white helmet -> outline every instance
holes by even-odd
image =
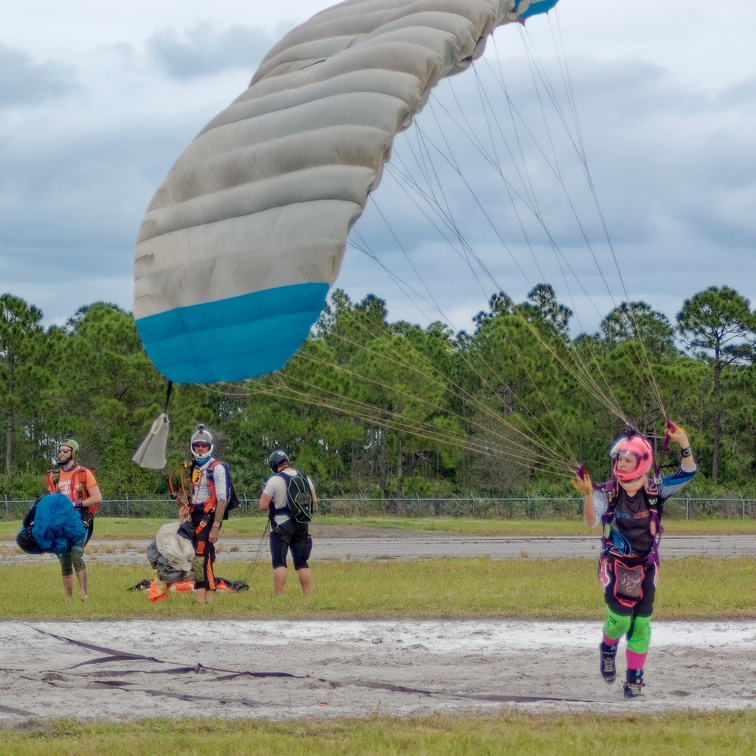
[[[206,429],[204,425],[200,424],[194,433],[191,437],[190,444],[191,453],[195,460],[199,461],[208,459],[212,454],[214,446],[213,438],[210,432]],[[196,452],[194,446],[198,443],[203,443],[209,445],[209,450],[201,453]]]

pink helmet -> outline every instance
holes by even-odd
[[[647,475],[653,464],[653,451],[650,442],[638,433],[629,437],[623,437],[611,448],[610,455],[613,461],[613,476],[621,482],[631,482]],[[636,468],[630,471],[620,471],[617,467],[617,462],[620,455],[630,453],[637,461]]]

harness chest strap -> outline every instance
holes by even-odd
[[[202,507],[204,516],[199,524],[195,529],[195,535],[197,535],[206,527],[209,522],[209,515],[216,513],[218,500],[217,499],[215,482],[213,475],[208,474],[207,479],[207,484],[210,491],[210,496],[203,502]],[[208,469],[209,474],[214,468],[221,464],[220,460],[214,460]]]
[[[218,460],[214,460],[208,469],[207,484],[210,491],[210,497],[204,502],[203,511],[207,513],[215,512],[217,505],[217,498],[214,477],[211,473],[217,466],[223,464]]]
[[[611,523],[614,517],[614,512],[617,502],[617,493],[615,485],[611,483],[603,489],[607,497],[608,505],[606,512],[601,516],[602,528],[601,534],[602,546],[601,554],[607,554],[610,549],[610,542],[607,536],[607,528]],[[649,505],[650,520],[654,527],[654,534],[651,549],[646,558],[647,565],[659,564],[659,557],[658,550],[661,538],[664,530],[661,524],[658,512]],[[655,480],[653,487],[656,493],[657,484]]]
[[[78,501],[74,502],[80,506],[84,498],[88,497],[87,480],[87,469],[78,465],[73,470],[73,474],[71,480],[73,494],[78,496]],[[57,468],[49,471],[45,477],[46,484],[48,493],[59,493],[59,487],[60,472]],[[89,508],[93,515],[97,509],[97,505]]]

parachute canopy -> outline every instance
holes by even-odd
[[[61,494],[49,494],[40,498],[30,509],[24,519],[22,528],[17,537],[17,545],[26,553],[50,553],[61,555],[70,552],[72,547],[85,539],[87,532],[80,517],[69,498]]]
[[[141,339],[152,362],[167,379],[184,384],[243,380],[282,368],[308,335],[339,272],[349,230],[362,212],[369,192],[377,187],[396,132],[407,128],[441,78],[463,70],[482,53],[487,38],[496,27],[551,9],[558,0],[348,0],[318,14],[285,36],[266,56],[247,90],[203,129],[176,162],[151,201],[141,227],[136,250],[134,315]]]

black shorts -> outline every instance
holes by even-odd
[[[308,560],[312,550],[312,540],[309,534],[307,524],[296,524],[289,543],[285,542],[276,534],[275,530],[271,530],[270,537],[270,549],[273,568],[287,567],[286,556],[290,549],[295,570],[309,568]]]
[[[658,580],[659,572],[658,564],[646,565],[645,558],[624,558],[623,562],[631,567],[642,567],[644,573],[640,585],[640,596],[634,606],[629,606],[627,600],[622,601],[618,598],[617,581],[615,571],[615,559],[610,555],[606,566],[602,568],[601,559],[599,565],[599,578],[604,591],[605,602],[610,610],[619,615],[652,616],[656,584]]]

